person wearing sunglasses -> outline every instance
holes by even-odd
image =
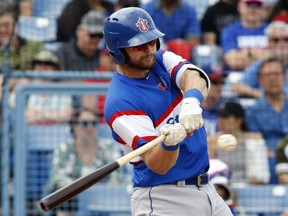
[[[133,190],[131,198],[131,212],[132,216],[148,215],[183,216],[195,215],[200,216],[228,216],[233,214],[223,200],[217,193],[214,186],[209,182],[209,176],[207,172],[209,168],[209,159],[207,149],[207,138],[203,123],[201,104],[206,98],[210,88],[210,81],[208,75],[201,69],[173,52],[161,49],[159,39],[165,35],[155,25],[153,20],[147,11],[137,7],[129,7],[117,11],[106,19],[104,27],[104,38],[111,57],[117,65],[117,67],[107,92],[104,112],[105,118],[111,129],[113,137],[124,149],[128,153],[140,148],[161,135],[165,135],[164,141],[129,162],[133,165]]]
[[[59,144],[58,148],[55,151],[53,156],[50,179],[47,185],[47,190],[51,192],[56,190],[70,183],[80,177],[88,174],[96,169],[105,165],[112,161],[121,157],[121,152],[117,145],[114,144],[112,139],[102,137],[97,133],[98,119],[97,115],[94,111],[84,108],[86,109],[80,109],[74,110],[74,112],[69,123],[70,125],[70,131],[71,137],[66,142]],[[77,215],[78,206],[78,202],[77,198],[74,198],[56,209],[57,216],[68,216]],[[110,184],[117,184],[124,181],[126,178],[122,169],[118,170],[101,181]]]
[[[267,58],[272,57],[276,57],[282,61],[285,67],[285,79],[288,80],[288,24],[282,21],[272,21],[265,30],[265,34],[268,39],[268,49],[265,51],[269,53]],[[244,71],[241,79],[239,83],[233,84],[233,91],[242,97],[257,98],[263,96],[263,89],[258,80],[258,75],[257,75],[261,65],[265,59],[257,60],[251,63]],[[284,91],[288,93],[288,82],[286,82],[284,87]]]
[[[91,10],[86,14],[82,17],[81,22],[78,26],[76,30],[76,38],[73,38],[69,41],[64,43],[56,50],[56,54],[59,58],[63,66],[63,70],[82,71],[93,71],[100,66],[99,60],[101,51],[103,47],[102,39],[103,37],[103,29],[105,16],[100,12],[95,10]]]

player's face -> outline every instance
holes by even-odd
[[[157,40],[154,40],[147,43],[141,45],[128,48],[125,49],[128,55],[128,58],[126,64],[132,68],[140,70],[146,70],[152,68],[155,62],[156,56],[156,44]]]

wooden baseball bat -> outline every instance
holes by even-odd
[[[41,209],[45,211],[49,211],[64,203],[88,188],[113,172],[127,163],[134,158],[144,153],[153,147],[165,140],[165,135],[162,135],[144,145],[137,149],[123,156],[115,161],[108,164],[100,168],[85,176],[81,177],[69,184],[42,198],[39,202]]]

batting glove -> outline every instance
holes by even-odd
[[[174,146],[178,144],[180,142],[184,140],[187,135],[185,130],[182,124],[178,123],[174,124],[167,124],[161,127],[160,130],[161,134],[166,136],[164,141],[167,146]]]
[[[190,97],[188,98],[184,98],[182,104],[180,111],[179,120],[179,121],[184,127],[186,131],[186,133],[191,133],[196,130],[203,126],[202,109],[200,106],[200,104],[199,100],[195,98]]]

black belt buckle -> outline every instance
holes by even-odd
[[[200,187],[208,183],[208,174],[206,173],[202,174],[201,174],[197,176],[197,186]]]

